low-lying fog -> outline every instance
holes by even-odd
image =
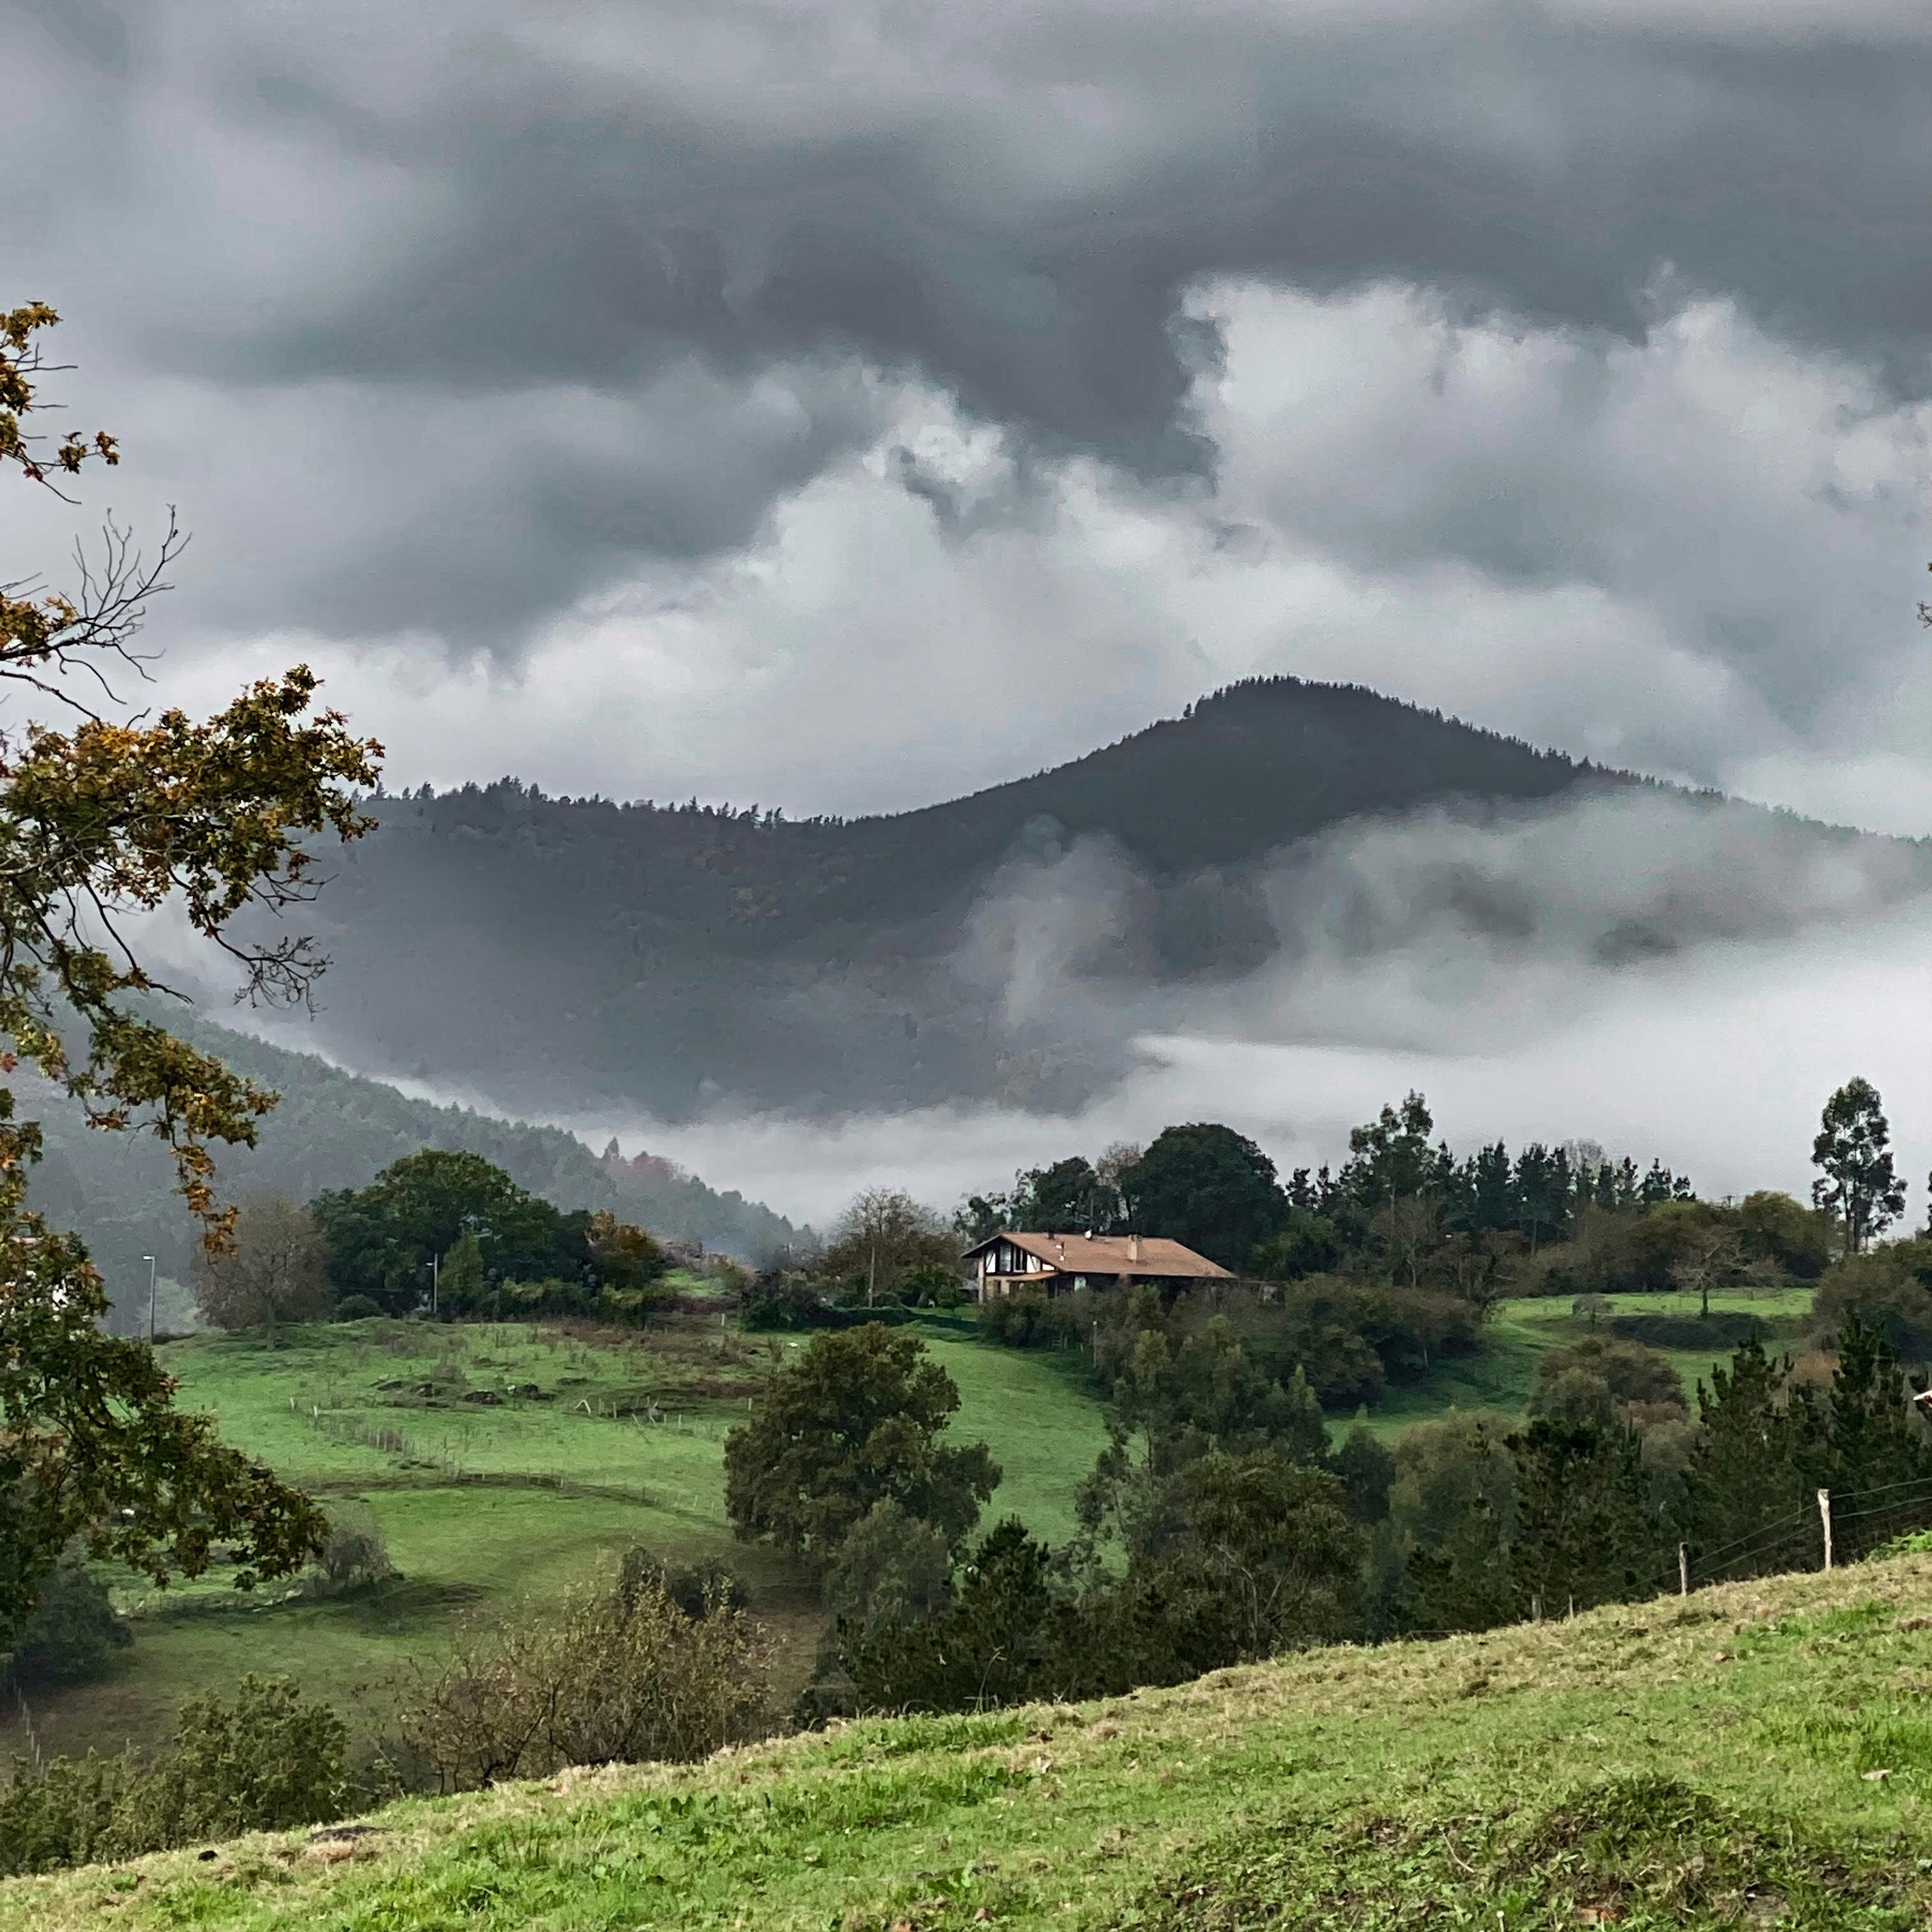
[[[1649,789],[1576,799],[1533,812],[1354,823],[1288,853],[1242,889],[1258,893],[1282,945],[1264,965],[1232,980],[1157,983],[1108,970],[1108,937],[1129,923],[1148,886],[1104,842],[1080,841],[1009,865],[990,886],[954,966],[958,987],[1000,1014],[1002,1052],[1080,1054],[1120,1068],[1119,1080],[1071,1114],[948,1104],[825,1120],[722,1107],[679,1124],[608,1109],[557,1119],[592,1144],[667,1155],[706,1180],[823,1227],[862,1186],[896,1184],[941,1210],[1029,1166],[1196,1119],[1222,1120],[1255,1136],[1283,1170],[1342,1160],[1349,1127],[1413,1088],[1424,1091],[1452,1146],[1587,1138],[1643,1162],[1659,1157],[1714,1197],[1770,1185],[1805,1194],[1820,1108],[1832,1088],[1860,1073],[1882,1090],[1916,1225],[1924,1220],[1932,1126],[1932,852],[1898,841],[1832,837],[1787,817],[1705,807]],[[409,1090],[507,1112],[478,1074]]]
[[[1151,1135],[1177,1120],[1219,1119],[1255,1136],[1282,1169],[1340,1161],[1349,1128],[1413,1087],[1427,1094],[1441,1134],[1462,1150],[1487,1140],[1594,1138],[1612,1152],[1662,1159],[1713,1196],[1772,1185],[1804,1196],[1819,1109],[1832,1087],[1862,1072],[1882,1090],[1916,1224],[1924,1217],[1924,1180],[1932,1156],[1932,903],[1784,946],[1714,944],[1687,961],[1618,969],[1493,968],[1478,994],[1449,962],[1408,954],[1321,981],[1309,1004],[1348,1011],[1351,1042],[1275,1043],[1206,1034],[1143,1034],[1120,1089],[1071,1118],[941,1108],[840,1121],[721,1118],[678,1126],[613,1119],[567,1122],[595,1142],[615,1132],[628,1153],[644,1147],[671,1156],[716,1186],[737,1188],[787,1214],[824,1226],[859,1187],[888,1181],[947,1209],[965,1192],[1003,1184],[1017,1168]],[[1461,1015],[1479,1050],[1370,1040],[1379,1020],[1406,1036],[1436,972],[1459,980]]]

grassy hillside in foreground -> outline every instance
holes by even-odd
[[[571,1932],[698,1926],[940,1932],[980,1924],[1222,1932],[1262,1925],[1380,1932],[1454,1927],[1537,1932],[1587,1925],[1869,1932],[1923,1924],[1932,1890],[1932,1558],[1911,1557],[1821,1576],[1788,1576],[1449,1640],[1320,1652],[1095,1705],[866,1723],[724,1754],[691,1768],[628,1767],[388,1808],[353,1833],[290,1834],[0,1886],[0,1932],[198,1927],[212,1932],[442,1932],[457,1927]]]
[[[386,1321],[292,1329],[274,1350],[251,1337],[201,1335],[162,1346],[164,1365],[182,1381],[182,1406],[218,1414],[223,1436],[328,1504],[348,1498],[367,1502],[402,1575],[394,1582],[332,1600],[236,1593],[224,1571],[158,1593],[130,1574],[118,1594],[135,1612],[136,1642],[100,1682],[32,1697],[33,1724],[44,1751],[68,1754],[160,1742],[181,1700],[212,1687],[226,1691],[243,1671],[286,1672],[344,1712],[364,1738],[380,1732],[389,1708],[385,1687],[410,1660],[440,1652],[456,1623],[549,1594],[636,1542],[679,1564],[719,1558],[746,1576],[756,1610],[781,1638],[780,1690],[788,1698],[808,1673],[820,1618],[810,1581],[776,1554],[734,1541],[723,1513],[722,1440],[788,1339],[741,1336],[694,1318],[592,1342],[518,1324],[444,1326]],[[1004,1478],[985,1520],[1014,1513],[1056,1542],[1072,1534],[1073,1496],[1104,1440],[1099,1398],[1070,1362],[1000,1349],[978,1340],[970,1322],[930,1321],[916,1330],[962,1391],[956,1438],[992,1443]],[[472,1406],[460,1394],[534,1382],[550,1399]],[[25,1738],[11,1699],[0,1705],[0,1762]],[[666,1418],[656,1426],[628,1412],[648,1399]],[[430,1376],[439,1384],[433,1407],[410,1388]]]

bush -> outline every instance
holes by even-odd
[[[1681,1378],[1666,1357],[1636,1342],[1594,1334],[1566,1348],[1547,1351],[1538,1361],[1529,1408],[1532,1415],[1611,1427],[1628,1405],[1655,1405],[1685,1414],[1688,1408]]]
[[[314,1567],[306,1581],[308,1594],[334,1594],[386,1580],[394,1574],[382,1532],[367,1505],[353,1502],[336,1505],[330,1512],[328,1532]]]
[[[763,1636],[736,1610],[718,1604],[696,1618],[686,1613],[654,1577],[640,1573],[629,1586],[591,1583],[570,1591],[555,1607],[469,1636],[443,1669],[420,1672],[398,1720],[404,1739],[436,1772],[445,1791],[473,1789],[512,1778],[546,1775],[569,1765],[696,1760],[754,1733],[766,1706],[768,1652]]]
[[[0,1876],[15,1876],[134,1856],[207,1840],[323,1822],[343,1816],[352,1795],[344,1763],[346,1728],[328,1707],[306,1702],[290,1679],[244,1676],[232,1708],[212,1694],[181,1706],[173,1744],[145,1767],[131,1751],[114,1758],[57,1759],[37,1771],[16,1764],[10,1784],[0,1792]]]
[[[64,1556],[42,1584],[37,1608],[13,1646],[10,1669],[15,1681],[23,1684],[71,1684],[88,1681],[104,1674],[114,1651],[132,1644],[132,1630],[114,1610],[106,1588],[77,1554]]]
[[[621,1560],[616,1588],[620,1600],[627,1606],[634,1606],[640,1593],[648,1588],[662,1591],[686,1616],[697,1619],[721,1610],[740,1612],[749,1606],[749,1593],[742,1579],[727,1566],[712,1559],[694,1565],[673,1568],[641,1546],[632,1546]]]
[[[1932,1241],[1922,1237],[1875,1248],[1839,1262],[1826,1273],[1814,1299],[1809,1333],[1814,1346],[1830,1348],[1847,1321],[1855,1317],[1882,1334],[1901,1360],[1919,1363],[1932,1358]]]
[[[824,1324],[834,1313],[818,1285],[804,1274],[793,1271],[768,1268],[752,1276],[742,1292],[740,1309],[742,1326],[752,1330],[797,1330]]]
[[[367,1295],[358,1293],[347,1295],[337,1303],[334,1312],[334,1319],[339,1322],[360,1321],[381,1316],[384,1311],[376,1302]]]

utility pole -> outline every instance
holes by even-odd
[[[157,1257],[150,1255],[141,1257],[150,1266],[150,1298],[148,1335],[148,1338],[152,1348],[156,1342]]]

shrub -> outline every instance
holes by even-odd
[[[1814,1299],[1809,1333],[1815,1346],[1830,1348],[1847,1322],[1854,1316],[1882,1334],[1900,1358],[1917,1363],[1932,1358],[1932,1240],[1924,1237],[1882,1246],[1840,1261],[1826,1273]]]
[[[113,1758],[57,1759],[38,1771],[16,1764],[10,1782],[0,1793],[0,1876],[14,1876],[140,1855],[202,1840],[323,1822],[342,1816],[352,1794],[344,1762],[346,1728],[328,1707],[305,1702],[290,1680],[245,1676],[232,1708],[212,1694],[182,1706],[172,1744],[146,1767],[131,1751]]]
[[[1588,1336],[1568,1347],[1548,1351],[1538,1362],[1529,1408],[1532,1414],[1576,1422],[1594,1421],[1607,1428],[1617,1421],[1627,1404],[1661,1405],[1685,1414],[1688,1407],[1680,1376],[1666,1357],[1636,1342],[1598,1334]]]
[[[332,1594],[386,1580],[394,1574],[383,1536],[373,1514],[365,1504],[352,1502],[337,1505],[331,1510],[328,1535],[307,1583],[309,1594]]]
[[[339,1322],[356,1322],[379,1316],[385,1312],[374,1300],[363,1294],[351,1294],[338,1300],[334,1311],[334,1318]]]
[[[568,1765],[698,1759],[752,1734],[766,1706],[767,1648],[762,1634],[736,1610],[718,1604],[700,1617],[688,1616],[654,1577],[640,1574],[630,1588],[592,1582],[567,1592],[559,1605],[501,1627],[472,1632],[441,1670],[421,1672],[399,1718],[403,1738],[436,1774],[445,1791],[472,1789],[510,1778],[548,1774]]]
[[[626,1605],[634,1604],[639,1593],[648,1587],[659,1589],[687,1616],[698,1619],[721,1609],[738,1612],[748,1607],[749,1594],[742,1579],[728,1567],[712,1559],[693,1565],[674,1568],[641,1546],[633,1546],[622,1558],[616,1586],[620,1598]]]
[[[13,1646],[10,1667],[14,1678],[23,1684],[78,1683],[103,1675],[115,1649],[128,1646],[134,1640],[130,1628],[115,1612],[106,1586],[76,1553],[65,1556],[41,1585],[38,1607]]]
[[[796,1330],[821,1324],[832,1312],[818,1286],[804,1274],[794,1271],[768,1268],[752,1276],[742,1290],[740,1311],[742,1327],[752,1330]]]

